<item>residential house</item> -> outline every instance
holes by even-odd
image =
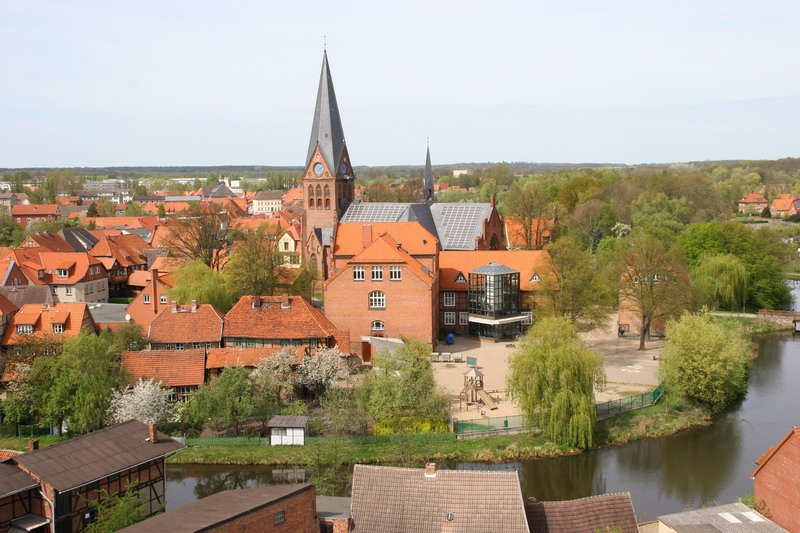
[[[11,214],[14,222],[24,229],[32,222],[44,220],[53,220],[57,218],[58,204],[18,204],[11,207]]]
[[[13,206],[27,203],[27,197],[24,195],[20,195],[15,193],[0,193],[0,216],[5,217],[11,217],[11,210]],[[24,198],[20,197],[24,196]]]
[[[40,484],[15,465],[3,461],[0,466],[0,532],[17,531],[15,532],[31,531],[37,533],[44,533],[49,532],[49,519],[44,518],[44,507],[42,497],[39,492]],[[15,453],[3,458],[4,461],[19,454]]]
[[[273,191],[258,191],[253,198],[252,207],[252,215],[259,215],[263,214],[270,215],[275,212],[281,210],[285,191],[277,190]]]
[[[534,309],[543,289],[543,280],[555,278],[549,252],[542,250],[497,250],[493,251],[442,251],[439,255],[439,322],[444,331],[466,336],[488,338],[497,340],[511,338],[524,333],[533,322]]]
[[[151,379],[161,383],[165,387],[170,389],[169,400],[174,401],[186,401],[191,393],[205,382],[205,348],[198,349],[172,350],[150,350],[123,352],[121,356],[120,365],[130,374],[133,384],[140,379]]]
[[[423,469],[360,465],[355,465],[353,473],[351,515],[356,531],[368,531],[372,533],[393,532],[438,533],[444,531],[480,533],[530,533],[518,473],[514,471],[438,470],[435,464],[429,464]]]
[[[797,214],[800,210],[800,195],[790,194],[781,194],[773,200],[770,206],[770,213],[773,218],[785,218]]]
[[[64,341],[77,335],[82,328],[96,333],[97,329],[86,303],[54,303],[45,305],[35,304],[26,304],[21,306],[18,311],[10,320],[2,339],[2,344],[5,351],[13,350],[20,355],[27,355],[26,351],[31,347],[33,341],[42,341],[45,350],[51,350],[55,347],[60,346]],[[38,353],[30,353],[31,356],[41,355]]]
[[[23,248],[35,248],[40,247],[52,252],[72,252],[76,251],[62,236],[57,233],[52,233],[41,232],[27,236],[19,246]]]
[[[221,348],[212,348],[207,351],[206,358],[205,367],[209,377],[215,377],[221,374],[222,370],[227,367],[242,367],[250,369],[254,369],[265,359],[285,350],[290,350],[294,352],[294,362],[298,365],[303,362],[304,357],[310,353],[306,346],[290,346],[286,347],[234,348],[225,347]]]
[[[596,533],[601,532],[640,533],[630,493],[621,493],[603,494],[579,499],[562,501],[539,501],[532,498],[525,501],[525,507],[529,528],[532,533],[542,532],[553,533]]]
[[[47,286],[27,285],[13,285],[9,286],[0,286],[0,295],[6,298],[19,308],[27,304],[35,304],[42,305],[54,303],[52,292]]]
[[[130,292],[128,286],[129,277],[135,271],[147,270],[147,258],[144,254],[144,250],[152,248],[139,235],[121,235],[117,236],[107,236],[101,239],[88,253],[99,260],[107,270],[108,276],[109,291],[112,296],[128,295]]]
[[[121,530],[120,533],[147,533],[172,531],[230,533],[234,532],[295,533],[315,533],[319,531],[317,523],[314,486],[309,484],[289,484],[264,487],[222,491],[168,511]]]
[[[88,252],[97,244],[98,238],[85,228],[81,227],[66,227],[61,229],[58,233],[75,251]]]
[[[352,340],[350,351],[359,355],[366,361],[370,360],[372,353],[370,337],[409,338],[418,339],[434,347],[439,330],[438,315],[438,281],[435,270],[423,263],[427,257],[414,258],[391,234],[383,233],[346,262],[347,267],[338,268],[323,284],[326,304],[325,315],[338,329],[348,329]]]
[[[224,347],[267,348],[292,346],[313,349],[338,346],[343,353],[348,353],[349,338],[346,332],[338,330],[328,318],[301,296],[243,296],[225,316],[224,323]]]
[[[150,516],[161,512],[165,505],[165,457],[180,449],[183,445],[157,431],[154,425],[147,426],[136,420],[114,425],[45,448],[14,456],[2,466],[13,465],[36,483],[44,502],[30,498],[40,522],[44,525],[50,523],[50,531],[61,533],[84,530],[95,519],[97,510],[92,504],[105,496],[123,493],[130,484],[138,495],[145,516]],[[15,487],[20,489],[24,484],[20,478]]]
[[[208,350],[215,347],[220,347],[223,333],[223,316],[209,304],[198,305],[194,300],[190,305],[178,305],[173,301],[171,305],[165,306],[149,324],[148,337],[151,350],[175,350],[198,349]]]
[[[67,253],[43,252],[39,254],[40,265],[44,275],[37,274],[37,279],[28,278],[32,283],[49,285],[56,301],[61,302],[107,302],[109,296],[107,271],[100,261],[86,253],[78,252]]]
[[[640,524],[639,533],[689,533],[714,532],[737,533],[787,533],[787,531],[759,513],[742,503],[738,502],[730,504],[709,507],[661,516],[655,521]]]
[[[142,328],[146,332],[149,328],[151,322],[161,311],[169,306],[168,291],[172,286],[172,281],[170,276],[165,273],[161,273],[156,267],[150,271],[150,279],[144,282],[144,286],[128,306],[128,314],[131,320]],[[137,278],[142,272],[138,271],[134,273]]]
[[[287,190],[284,195],[282,201],[282,205],[283,207],[295,205],[303,205],[303,189],[300,187],[294,187]]]
[[[789,430],[783,438],[756,461],[757,466],[752,475],[754,482],[754,496],[757,501],[763,501],[775,523],[789,531],[800,531],[800,427],[794,427]]]
[[[19,307],[10,300],[1,294],[0,295],[0,339],[4,336],[10,322],[19,310]]]
[[[738,209],[739,213],[753,215],[760,215],[763,211],[763,210],[769,206],[769,202],[763,195],[756,193],[747,193],[738,203]]]
[[[13,259],[9,254],[12,249],[5,249],[2,253],[0,260],[0,287],[6,287],[29,286],[28,278],[23,270]],[[49,287],[44,288],[49,292]]]

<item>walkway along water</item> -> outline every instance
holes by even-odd
[[[800,424],[800,391],[795,378],[800,375],[800,344],[790,333],[757,339],[759,354],[753,365],[747,397],[738,406],[716,417],[712,426],[695,428],[669,437],[636,441],[623,446],[603,448],[579,455],[551,459],[495,464],[471,463],[454,463],[442,467],[468,469],[519,469],[524,495],[547,500],[569,499],[607,492],[631,491],[639,520],[651,519],[659,515],[716,503],[730,502],[752,491],[751,475],[755,459],[781,438],[790,426]],[[303,480],[304,469],[219,465],[172,465],[168,466],[167,496],[169,508],[224,489]]]

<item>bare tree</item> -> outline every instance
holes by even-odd
[[[279,249],[280,239],[284,232],[281,228],[275,225],[263,225],[255,230],[243,233],[235,246],[235,250],[224,270],[237,297],[244,295],[273,295],[278,287],[283,282],[282,271],[288,253]]]
[[[504,204],[507,216],[518,222],[520,226],[519,233],[525,249],[540,249],[544,244],[543,239],[545,230],[549,229],[545,219],[549,213],[548,203],[543,188],[538,182],[530,180],[515,182],[505,195]]]
[[[168,225],[169,230],[164,240],[164,247],[170,256],[191,260],[198,260],[215,270],[219,270],[224,260],[231,252],[235,239],[236,232],[229,225],[229,216],[213,203],[192,204],[183,216],[173,218]]]

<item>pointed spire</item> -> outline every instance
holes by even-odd
[[[432,169],[429,142],[428,143],[426,157],[425,170],[423,184],[423,201],[428,202],[434,202],[434,186]]]
[[[345,139],[327,56],[327,49],[323,54],[323,60],[312,128],[307,157],[307,161],[309,161],[316,147],[319,146],[326,163],[334,175],[339,175],[342,158],[346,151]]]

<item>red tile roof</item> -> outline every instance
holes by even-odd
[[[18,306],[4,296],[0,294],[0,316],[10,315],[19,311]]]
[[[96,228],[102,228],[107,227],[116,228],[120,227],[133,228],[145,228],[153,231],[160,224],[157,217],[147,217],[87,217],[83,220],[86,223],[94,222]]]
[[[781,194],[780,196],[772,201],[771,210],[776,213],[783,212],[790,212],[795,205],[798,200],[798,196],[793,194]]]
[[[203,342],[220,342],[222,337],[223,321],[222,315],[209,304],[197,305],[195,312],[191,310],[192,305],[177,306],[174,311],[171,304],[162,306],[165,308],[150,322],[148,337],[151,343],[180,343]]]
[[[638,533],[639,530],[631,497],[629,493],[612,493],[565,501],[549,501],[545,502],[532,500],[525,501],[525,509],[529,526],[531,532],[545,531],[549,533],[595,533],[599,531],[617,531],[621,533]]]
[[[300,296],[261,296],[257,302],[254,296],[243,296],[225,316],[225,337],[276,339],[295,339],[328,338],[333,336],[336,328],[321,312]]]
[[[12,318],[7,327],[3,339],[3,346],[11,345],[31,339],[31,335],[17,335],[16,330],[17,325],[33,325],[33,335],[49,335],[66,340],[77,335],[82,327],[88,327],[91,331],[96,332],[96,326],[90,314],[86,303],[54,303],[52,304],[27,304],[22,306],[17,314]],[[63,333],[54,335],[53,324],[63,324]]]
[[[0,450],[0,462],[2,462],[12,457],[19,455],[21,452],[15,450],[1,449]]]
[[[763,195],[756,193],[747,193],[743,198],[739,200],[739,203],[751,203],[760,204],[767,203],[766,199]]]
[[[130,373],[133,383],[141,378],[158,380],[168,387],[184,386],[198,386],[204,382],[205,374],[205,353],[203,349],[190,349],[186,350],[148,350],[136,352],[124,352],[121,356],[121,366]]]
[[[54,233],[50,234],[46,233],[39,233],[30,235],[22,242],[21,247],[43,247],[53,252],[75,252],[74,248],[59,235]]]
[[[355,256],[365,249],[364,240],[365,233],[369,234],[367,238],[367,246],[383,234],[388,234],[412,256],[421,255],[435,255],[439,247],[438,239],[417,222],[372,222],[368,223],[356,222],[348,222],[337,225],[334,247],[334,255],[341,256]]]
[[[148,282],[142,290],[128,306],[127,313],[130,316],[131,320],[147,331],[151,322],[159,312],[171,305],[168,303],[160,304],[160,296],[167,293],[168,288],[173,285],[166,275],[159,275],[158,285],[156,287],[156,294],[154,298],[152,283]],[[144,303],[144,296],[149,295],[150,303]]]
[[[542,250],[482,250],[480,251],[442,251],[439,255],[439,284],[440,290],[468,290],[468,284],[455,282],[460,274],[468,280],[469,272],[487,264],[493,262],[501,264],[518,271],[520,275],[520,289],[526,291],[537,290],[541,289],[541,283],[533,281],[533,275],[538,275],[540,279],[553,275],[553,269],[548,251]]]
[[[286,193],[283,198],[283,203],[288,204],[297,201],[303,201],[303,189],[298,187],[294,188],[290,188]]]
[[[292,346],[290,347],[273,347],[251,348],[213,348],[208,350],[206,362],[206,369],[218,369],[230,366],[251,367],[255,367],[264,359],[272,356],[284,350],[291,350],[295,352],[296,363],[301,363],[306,353],[306,348],[302,346]]]
[[[11,207],[12,216],[56,216],[57,214],[58,204],[19,204]]]
[[[136,265],[144,265],[148,262],[143,252],[151,247],[138,235],[128,234],[130,235],[105,236],[99,240],[97,244],[89,252],[89,254],[99,259],[113,259],[116,263],[122,267],[128,267]],[[111,265],[106,265],[108,269]]]

